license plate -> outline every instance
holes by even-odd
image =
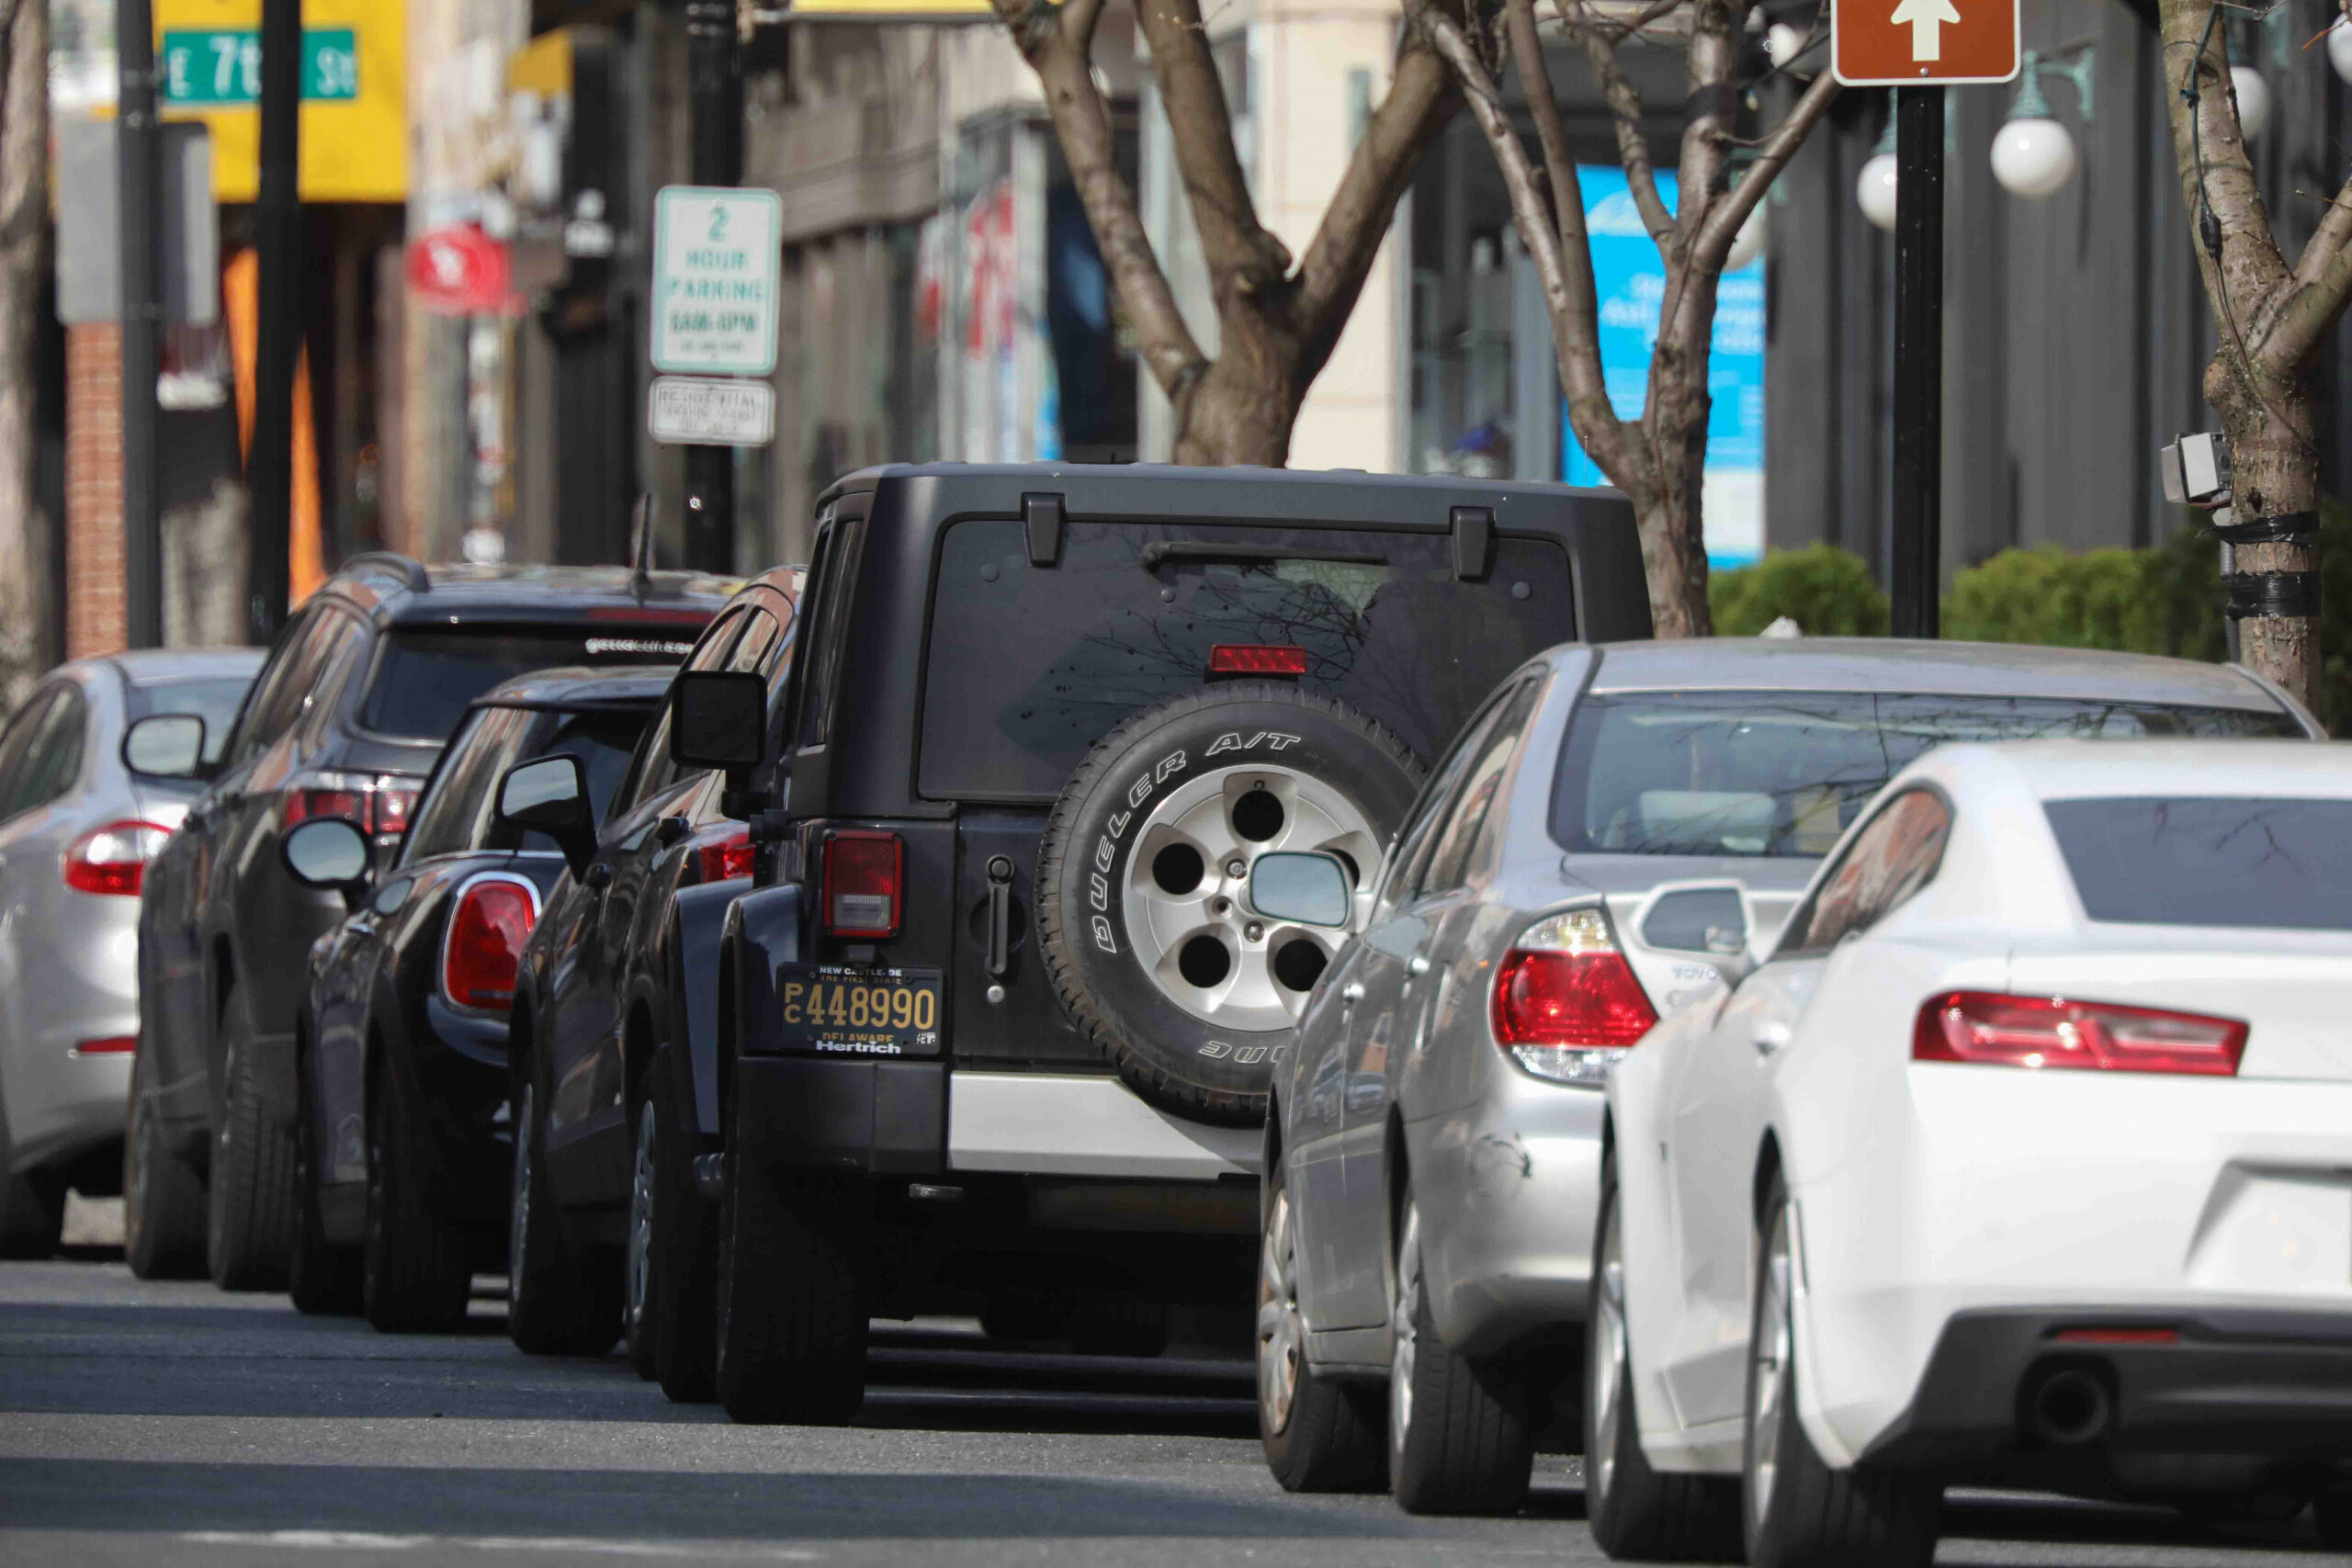
[[[783,1049],[853,1056],[935,1056],[941,1054],[941,973],[935,970],[815,964],[780,966],[777,975],[777,994],[781,1014],[778,1043]]]

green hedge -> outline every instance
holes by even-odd
[[[1955,574],[1942,604],[1942,635],[1951,639],[2108,649],[2219,661],[2225,649],[2217,548],[2211,538],[2186,525],[2162,547],[2141,551],[2105,547],[2073,556],[2055,546],[2008,550]],[[1773,554],[1756,566],[1712,574],[1709,596],[1719,635],[1753,636],[1784,615],[1811,635],[1883,636],[1889,625],[1888,600],[1859,557],[1823,545]],[[2324,600],[2320,716],[2334,734],[2352,733],[2352,511],[2330,502],[2324,510],[2321,546]]]

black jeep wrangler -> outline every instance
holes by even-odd
[[[688,671],[673,689],[674,754],[725,769],[757,846],[752,890],[731,904],[718,949],[718,1152],[696,1165],[701,1190],[718,1193],[718,1392],[736,1420],[842,1421],[862,1403],[868,1316],[978,1311],[991,1333],[1148,1355],[1166,1344],[1170,1303],[1239,1305],[1252,1285],[1261,1120],[1269,1076],[1336,944],[1331,932],[1256,920],[1241,896],[1254,858],[1272,849],[1326,849],[1371,873],[1419,791],[1425,767],[1501,676],[1553,643],[1646,637],[1651,622],[1632,511],[1614,494],[1549,486],[1256,469],[945,466],[863,470],[822,496],[798,659],[771,707],[757,678]]]

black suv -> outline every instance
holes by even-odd
[[[208,1258],[214,1280],[230,1289],[281,1289],[295,1234],[293,1037],[311,945],[345,915],[337,897],[296,885],[280,861],[277,840],[312,817],[346,817],[388,852],[405,829],[421,784],[469,702],[504,679],[542,667],[675,662],[734,587],[726,580],[611,569],[435,567],[380,554],[350,561],[290,618],[240,711],[219,762],[198,767],[209,786],[146,873],[140,919],[141,1096],[126,1161],[126,1253],[142,1275],[183,1270]]]
[[[281,853],[297,882],[345,895],[354,913],[311,948],[309,993],[297,1022],[299,1237],[290,1259],[288,1292],[305,1313],[361,1308],[373,1326],[389,1331],[454,1328],[466,1315],[472,1273],[503,1267],[512,1141],[508,1121],[508,1014],[523,945],[571,857],[584,863],[594,840],[556,838],[517,828],[496,814],[498,789],[510,768],[529,758],[576,758],[587,799],[600,807],[613,796],[670,680],[666,667],[616,672],[571,667],[512,679],[472,705],[427,783],[395,861],[381,866],[358,825],[340,817],[307,820],[281,839]]]
[[[1651,622],[1634,520],[1622,497],[1555,487],[1277,470],[936,467],[865,470],[822,497],[800,651],[775,703],[745,676],[688,671],[673,688],[673,747],[684,759],[728,768],[755,844],[754,890],[733,904],[719,958],[719,1158],[700,1172],[722,1193],[717,1262],[718,1391],[736,1419],[840,1421],[863,1400],[867,1316],[977,1310],[992,1332],[1148,1353],[1165,1343],[1170,1304],[1234,1305],[1249,1299],[1265,1088],[1335,944],[1329,932],[1256,920],[1240,895],[1257,855],[1275,849],[1327,849],[1369,872],[1403,819],[1431,760],[1499,679],[1536,651],[1564,640],[1645,637]],[[785,799],[762,795],[763,769],[789,781]]]

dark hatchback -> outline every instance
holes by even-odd
[[[508,769],[526,759],[574,757],[590,800],[610,800],[668,683],[667,670],[611,673],[573,666],[510,680],[471,705],[425,788],[396,860],[379,871],[359,828],[342,818],[303,822],[282,840],[287,866],[299,882],[347,897],[355,912],[311,949],[308,1000],[297,1022],[296,1059],[300,1116],[296,1131],[301,1232],[289,1264],[289,1293],[306,1313],[359,1308],[384,1331],[452,1328],[464,1319],[472,1272],[503,1267],[509,1160],[507,1019],[521,948],[566,866],[564,846],[546,835],[509,826],[496,815],[498,786]]]
[[[350,818],[387,852],[407,827],[422,784],[469,703],[517,673],[562,665],[622,666],[675,662],[734,588],[731,581],[676,573],[634,574],[623,569],[422,566],[404,558],[373,555],[350,561],[292,615],[238,714],[219,761],[191,769],[208,786],[147,872],[140,919],[141,1104],[126,1157],[126,1254],[141,1276],[195,1270],[209,1260],[214,1280],[230,1289],[282,1289],[295,1233],[293,1021],[306,988],[309,947],[347,914],[338,897],[297,885],[280,863],[277,842],[288,829],[316,816]]]

